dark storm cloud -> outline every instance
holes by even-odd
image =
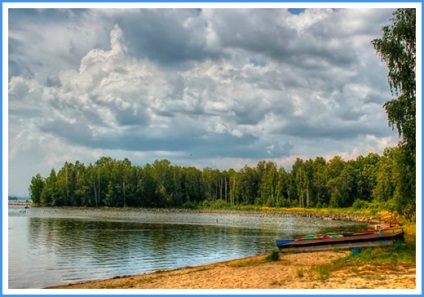
[[[46,133],[51,134],[63,141],[73,144],[82,145],[89,147],[93,147],[95,142],[96,142],[96,138],[91,132],[87,121],[79,120],[74,123],[70,123],[59,119],[53,119],[55,120],[50,120],[44,123],[39,127],[41,131]]]
[[[134,127],[118,133],[110,134],[112,133],[99,134],[94,131],[90,130],[90,123],[81,119],[73,123],[62,121],[57,119],[53,121],[48,121],[40,127],[41,131],[47,133],[64,140],[69,143],[85,146],[94,149],[123,149],[133,151],[184,151],[193,153],[198,157],[206,156],[215,157],[248,157],[251,155],[261,155],[255,142],[259,140],[255,136],[250,136],[241,138],[221,133],[210,133],[206,135],[201,131],[195,127],[190,128],[191,133],[182,133],[178,130],[174,131],[171,126],[166,132],[166,137],[157,137],[150,135],[148,129],[142,129]],[[277,153],[281,153],[281,148]],[[285,147],[284,151],[289,148]]]
[[[280,132],[283,134],[294,136],[300,138],[322,140],[328,139],[339,140],[337,141],[344,140],[355,139],[360,136],[369,135],[374,135],[378,137],[390,136],[390,131],[383,131],[380,129],[371,127],[356,123],[349,124],[349,118],[344,118],[344,122],[338,120],[334,121],[340,125],[335,125],[335,123],[330,123],[326,121],[319,121],[313,122],[299,119],[290,121],[289,123],[282,128]]]
[[[187,62],[198,61],[217,58],[218,54],[212,51],[207,48],[206,31],[209,22],[201,17],[201,11],[194,9],[141,9],[129,12],[128,10],[111,14],[108,18],[102,17],[109,25],[118,24],[124,32],[129,54],[138,58],[148,59],[165,67],[178,66]]]

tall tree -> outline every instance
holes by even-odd
[[[56,171],[53,168],[49,176],[45,181],[45,185],[42,192],[40,197],[40,201],[41,205],[46,206],[58,206],[62,205],[62,201],[63,199],[58,192],[56,183],[57,179]]]
[[[408,205],[408,211],[415,210],[415,175],[416,131],[416,8],[402,8],[397,10],[393,13],[392,24],[382,27],[383,37],[372,41],[373,46],[384,62],[386,62],[388,69],[388,79],[392,96],[396,97],[385,103],[384,107],[388,116],[389,124],[392,128],[396,127],[402,140],[399,151],[400,154],[399,159],[404,163],[398,169],[402,171],[397,180],[397,195],[402,198],[402,203],[398,204],[398,210],[402,212],[406,210],[404,206]]]
[[[269,162],[264,163],[264,169],[262,172],[259,188],[259,193],[262,204],[265,204],[269,206],[276,206],[277,198],[277,192],[276,192],[278,177],[278,173],[277,168],[275,163],[269,161]]]
[[[45,182],[41,175],[37,173],[35,177],[32,177],[31,182],[29,189],[30,195],[33,202],[33,203],[38,204],[40,203],[41,197],[42,192],[45,185]]]
[[[378,168],[376,174],[376,185],[373,189],[372,196],[376,202],[384,202],[388,201],[394,197],[394,193],[396,186],[393,179],[394,173],[393,174],[394,166],[394,148],[386,148],[383,155],[380,159],[378,163]]]
[[[327,181],[326,168],[327,164],[326,160],[322,157],[317,157],[313,162],[313,177],[312,181],[315,200],[315,206],[319,208],[328,206],[328,199]]]
[[[389,70],[388,77],[390,87],[392,94],[397,97],[387,102],[384,106],[388,115],[389,123],[392,127],[395,126],[398,130],[399,136],[402,136],[404,142],[413,149],[415,150],[415,143],[416,133],[415,129],[416,123],[415,119],[416,111],[416,11],[414,8],[402,8],[395,11],[391,20],[393,24],[386,26],[382,28],[383,34],[382,38],[372,40],[375,49],[382,59],[387,65]]]

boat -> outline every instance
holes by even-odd
[[[356,236],[360,235],[377,234],[378,232],[378,230],[366,230],[368,231],[354,232],[339,232],[344,236]]]
[[[345,236],[351,236],[355,234],[351,232],[344,232],[336,233],[332,232],[328,232],[324,234],[310,235],[306,235],[302,237],[299,237],[291,239],[280,239],[276,240],[277,247],[278,246],[283,245],[294,241],[309,240],[318,239],[333,238],[337,238]],[[376,231],[371,231],[374,232]]]
[[[296,240],[294,239],[279,239],[281,240],[276,240],[276,244],[278,248],[279,247],[283,245],[288,244]]]
[[[358,248],[377,247],[392,246],[395,242],[404,240],[404,234],[403,230],[386,230],[386,232],[380,230],[371,232],[368,231],[355,233],[351,232],[345,234],[347,235],[337,234],[340,236],[335,236],[337,233],[328,234],[322,238],[302,238],[285,243],[280,245],[276,242],[281,253],[292,252],[302,252],[323,251],[337,249],[349,249]],[[282,240],[278,242],[283,242]]]

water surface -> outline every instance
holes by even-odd
[[[367,226],[359,223],[333,221],[324,221],[318,218],[307,218],[280,214],[272,215],[242,213],[204,213],[169,211],[99,209],[55,208],[33,208],[26,210],[19,206],[9,206],[8,231],[9,289],[36,288],[118,276],[137,274],[222,261],[270,252],[275,247],[274,240],[278,238],[287,238],[299,235],[331,231],[354,230],[363,230]]]

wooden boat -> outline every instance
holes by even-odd
[[[347,249],[360,248],[375,247],[392,246],[396,241],[405,239],[403,230],[400,232],[389,232],[383,233],[383,232],[364,234],[345,236],[341,236],[337,238],[328,238],[295,240],[279,246],[277,245],[282,253],[291,252],[300,252],[323,251],[337,249]]]
[[[377,234],[378,232],[378,230],[366,230],[368,231],[354,232],[342,232],[340,233],[344,236],[355,236],[362,235]]]
[[[277,247],[284,246],[282,245],[288,244],[295,241],[310,240],[322,239],[329,238],[338,238],[344,236],[340,233],[338,233],[328,232],[324,234],[312,235],[305,235],[304,237],[300,237],[292,239],[280,239],[276,240],[276,243]]]
[[[282,245],[293,242],[293,241],[310,240],[315,239],[336,238],[346,236],[361,235],[366,233],[341,232],[339,233],[330,232],[328,232],[324,234],[310,235],[306,235],[302,237],[298,237],[293,239],[280,239],[276,240],[276,242],[277,246]],[[376,231],[368,231],[371,232],[378,232]]]
[[[279,239],[281,240],[276,240],[276,244],[278,248],[279,247],[281,246],[292,242],[296,240],[294,239]]]

